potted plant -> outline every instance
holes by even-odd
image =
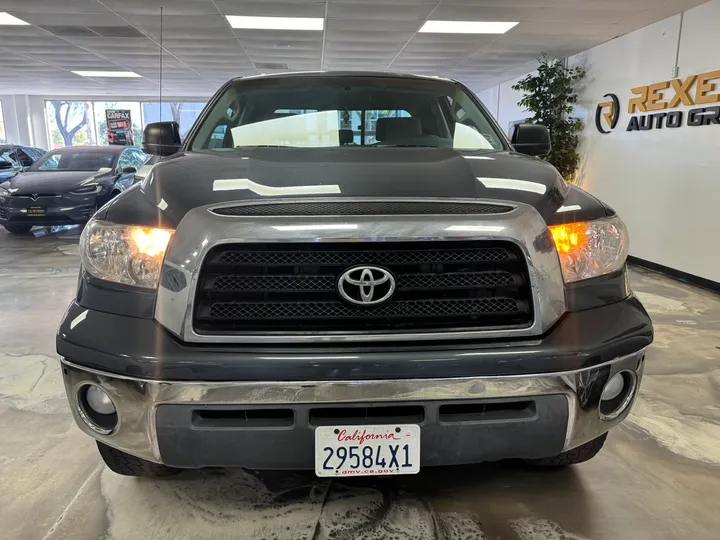
[[[517,82],[512,88],[517,91],[523,91],[525,96],[517,103],[534,115],[525,121],[529,123],[541,123],[549,128],[553,150],[544,159],[556,167],[562,176],[569,182],[573,181],[580,158],[577,149],[580,133],[584,126],[583,121],[572,115],[578,96],[576,91],[577,83],[585,77],[585,70],[577,67],[567,68],[562,60],[543,57],[539,59],[540,64],[536,71]]]

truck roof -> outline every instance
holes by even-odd
[[[455,82],[454,80],[441,77],[387,72],[365,71],[300,71],[296,72],[289,72],[255,75],[239,77],[234,78],[233,81],[238,81],[250,79],[260,79],[264,78],[271,79],[275,78],[306,77],[330,78],[353,77],[395,78],[429,80],[437,80],[449,82]]]

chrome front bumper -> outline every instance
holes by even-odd
[[[157,407],[161,405],[195,405],[199,408],[210,405],[261,405],[342,404],[365,403],[401,404],[405,402],[423,403],[441,401],[481,400],[491,398],[529,398],[563,394],[567,400],[567,422],[562,451],[572,449],[599,436],[622,421],[629,413],[632,403],[618,416],[610,420],[601,419],[598,407],[602,389],[611,376],[623,370],[635,372],[637,382],[631,399],[634,399],[643,372],[645,348],[634,353],[584,370],[530,375],[494,376],[468,378],[346,381],[341,380],[284,382],[201,382],[145,380],[110,374],[78,366],[66,360],[62,361],[63,376],[73,415],[79,427],[87,434],[110,446],[151,461],[162,463],[156,420]],[[110,434],[101,434],[91,428],[85,420],[77,399],[78,391],[86,384],[100,385],[108,394],[118,410],[118,424]]]

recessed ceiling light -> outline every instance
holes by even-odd
[[[102,78],[100,77],[117,78],[137,78],[142,76],[134,72],[128,71],[72,71],[72,73],[85,77],[95,77]]]
[[[249,29],[288,30],[299,30],[322,31],[324,27],[324,18],[282,17],[267,17],[245,16],[236,16],[228,15],[226,17],[232,28]]]
[[[429,20],[420,28],[419,32],[424,33],[441,33],[464,34],[501,34],[506,32],[518,24],[518,22],[496,22],[474,21],[455,21]]]
[[[26,22],[5,12],[0,12],[0,25],[30,25]]]

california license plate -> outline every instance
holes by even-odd
[[[315,466],[317,477],[337,477],[341,476],[417,474],[420,469],[420,425],[365,425],[363,426],[346,426],[318,427],[315,431]]]
[[[46,207],[42,206],[31,206],[27,208],[27,215],[30,216],[42,216],[46,215]]]

